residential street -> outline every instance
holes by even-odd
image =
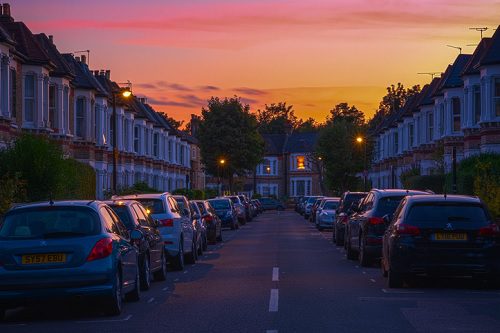
[[[471,286],[467,281],[417,281],[415,285],[401,289],[388,289],[378,267],[365,269],[345,258],[344,251],[332,244],[330,231],[319,232],[308,222],[295,212],[289,210],[284,212],[268,211],[236,231],[224,230],[224,242],[210,247],[195,265],[189,265],[181,272],[169,272],[166,282],[154,282],[150,290],[141,294],[141,300],[135,303],[127,302],[120,317],[107,317],[93,311],[93,303],[78,306],[63,304],[8,311],[6,321],[0,325],[0,332],[256,332],[498,332],[500,328],[500,291]]]

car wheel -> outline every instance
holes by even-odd
[[[336,226],[335,233],[335,241],[338,247],[339,246],[343,246],[345,242],[345,241],[342,234],[338,231],[337,227]]]
[[[388,274],[388,284],[389,288],[401,288],[403,285],[403,279],[400,273],[395,272],[390,268],[389,267]]]
[[[388,271],[387,271],[385,263],[384,258],[382,258],[380,264],[381,268],[382,276],[386,278],[388,275]]]
[[[187,254],[185,259],[186,263],[190,264],[194,264],[196,261],[196,255],[197,251],[196,248],[196,244],[194,240],[192,243],[191,250],[191,252]]]
[[[127,301],[139,301],[140,297],[140,287],[141,283],[140,276],[140,269],[138,265],[137,267],[136,276],[134,289],[131,292],[127,293],[126,298]]]
[[[113,293],[109,297],[104,303],[104,309],[107,314],[113,316],[120,315],[122,310],[122,284],[120,274],[121,273],[117,272],[115,278],[113,289]]]
[[[208,248],[208,238],[206,232],[205,235],[203,239],[203,251],[206,251]]]
[[[365,242],[363,238],[361,236],[360,238],[359,250],[359,254],[358,256],[359,262],[362,267],[366,267],[370,266],[371,262],[371,261],[367,254],[366,255],[365,246]]]
[[[203,236],[200,240],[199,246],[197,250],[197,255],[198,257],[203,255],[204,238]]]
[[[334,225],[332,232],[332,243],[335,244],[336,244],[336,228]]]
[[[173,268],[176,270],[183,270],[185,265],[184,260],[183,244],[182,241],[179,241],[179,251],[177,255],[172,259]]]
[[[351,245],[349,240],[349,244],[348,242],[347,247],[346,253],[347,259],[352,260],[356,260],[357,258],[357,254],[356,252],[352,250]]]
[[[154,279],[158,281],[162,281],[166,280],[167,275],[167,271],[166,256],[164,251],[162,251],[161,261],[161,265],[160,270],[156,271],[154,274]]]
[[[219,232],[219,235],[216,239],[216,241],[222,242],[223,241],[222,234],[222,227]]]
[[[141,290],[149,290],[151,285],[151,273],[149,256],[148,255],[144,255],[144,257],[142,261],[141,270],[140,282]]]

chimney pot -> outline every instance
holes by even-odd
[[[110,70],[106,70],[105,73],[106,78],[109,80],[110,80]]]
[[[6,16],[11,16],[10,8],[10,4],[8,3],[4,3],[3,6],[3,12],[2,14]]]
[[[48,37],[50,42],[53,44],[53,35],[49,35]]]
[[[78,62],[80,62],[80,57],[79,56],[75,56],[75,60]]]
[[[84,64],[86,64],[86,60],[87,60],[85,55],[81,55],[81,62]]]

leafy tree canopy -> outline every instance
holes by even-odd
[[[250,109],[249,105],[243,105],[240,98],[236,97],[220,99],[214,96],[208,101],[208,105],[202,109],[202,117],[197,136],[199,140],[202,160],[205,165],[206,170],[213,175],[217,175],[222,172],[231,178],[234,173],[241,174],[254,169],[257,164],[261,161],[264,151],[264,143],[257,130],[258,126],[256,116],[250,113]],[[225,161],[222,171],[219,166],[219,160],[223,158]]]
[[[292,105],[287,106],[285,102],[280,102],[276,104],[274,103],[267,105],[266,103],[264,110],[257,110],[257,120],[259,124],[259,132],[263,134],[270,134],[289,133],[293,129],[299,124],[299,120],[295,115],[294,110]]]

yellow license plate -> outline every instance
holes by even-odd
[[[51,253],[47,254],[35,254],[23,255],[22,258],[22,264],[27,265],[37,264],[58,263],[62,263],[66,262],[66,254],[60,253]]]
[[[463,241],[467,240],[467,234],[465,233],[436,233],[435,236],[435,240],[444,241]]]

